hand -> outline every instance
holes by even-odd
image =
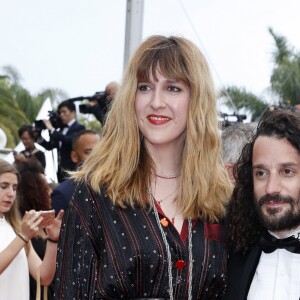
[[[45,119],[43,121],[47,129],[51,131],[53,129],[55,128],[53,127],[51,122],[49,120]]]
[[[57,216],[53,221],[51,224],[46,227],[45,228],[47,234],[50,239],[56,241],[59,239],[60,231],[62,220],[64,213],[63,209],[62,211],[61,209]]]
[[[14,159],[17,161],[26,161],[26,157],[21,153],[14,153],[13,156],[14,154]]]
[[[40,214],[42,213],[38,212],[34,211],[36,210],[32,210],[28,212],[26,210],[26,212],[21,222],[21,234],[28,240],[30,240],[38,233],[39,229],[39,225],[43,219]]]

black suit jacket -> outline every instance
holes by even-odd
[[[258,244],[254,244],[249,250],[247,254],[243,256],[230,251],[228,265],[228,270],[227,277],[228,281],[227,290],[223,300],[246,300],[259,260],[262,252]]]
[[[57,215],[60,210],[62,209],[66,209],[69,204],[70,201],[75,190],[75,184],[73,180],[71,179],[67,179],[61,183],[57,186],[55,188],[52,192],[51,197],[51,205]]]
[[[72,148],[72,140],[75,134],[85,128],[84,126],[75,121],[68,130],[66,134],[64,135],[62,134],[62,130],[60,130],[56,129],[51,135],[50,133],[50,141],[48,141],[42,140],[42,141],[38,143],[45,148],[47,150],[51,150],[55,148],[57,148],[59,157],[60,164],[59,168],[63,170],[75,170],[77,165],[73,163],[71,159],[70,155]],[[59,147],[59,142],[62,142],[61,147]]]

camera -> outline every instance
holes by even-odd
[[[54,128],[57,128],[55,129],[62,127],[63,124],[58,112],[50,111],[48,111],[49,120]],[[47,129],[43,121],[44,120],[35,120],[34,123],[35,131],[41,132],[43,130]]]
[[[220,123],[222,128],[227,127],[236,123],[243,123],[243,120],[247,119],[247,116],[243,114],[235,114],[237,113],[230,114],[224,113],[220,113],[220,116],[222,119]]]
[[[94,105],[88,104],[81,104],[79,105],[79,109],[80,113],[85,114],[93,114],[99,122],[100,120],[101,124],[103,124],[105,119],[106,114],[108,110],[110,101],[106,92],[104,91],[100,91],[102,92],[97,92],[92,96],[84,98],[90,101],[94,101],[98,102]]]
[[[100,91],[102,92],[96,92],[93,96],[87,97],[86,98],[87,100],[92,101],[97,101],[97,104],[95,105],[81,104],[79,105],[79,109],[80,113],[85,114],[93,114],[99,109],[105,109],[105,108],[107,105],[108,104],[107,95],[105,91]]]

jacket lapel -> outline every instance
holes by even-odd
[[[255,244],[251,249],[249,253],[245,262],[245,263],[241,280],[241,285],[239,290],[240,294],[238,299],[247,299],[247,297],[253,278],[261,255],[261,250],[257,244]]]

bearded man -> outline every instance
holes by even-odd
[[[278,299],[299,299],[300,295],[300,114],[284,110],[276,110],[266,113],[258,125],[257,131],[253,138],[244,148],[236,167],[236,184],[229,207],[229,234],[232,246],[232,250],[229,258],[228,273],[228,285],[225,299],[236,300],[247,299],[251,300],[258,299],[271,300]]]

